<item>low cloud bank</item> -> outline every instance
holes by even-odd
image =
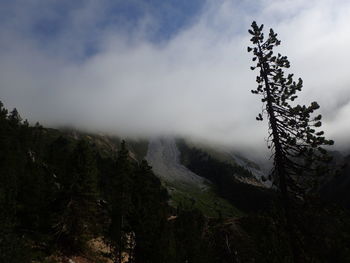
[[[249,41],[247,30],[253,20],[275,29],[282,41],[279,51],[289,57],[291,62],[291,72],[304,79],[304,88],[299,97],[298,103],[309,103],[315,100],[320,104],[327,136],[335,139],[338,149],[344,149],[349,145],[350,111],[350,77],[348,68],[350,39],[350,1],[307,0],[291,1],[260,0],[253,6],[247,1],[217,1],[206,4],[195,18],[169,39],[157,42],[148,40],[147,34],[159,26],[151,14],[146,15],[133,26],[131,31],[117,30],[111,26],[99,28],[98,23],[108,6],[96,5],[94,1],[88,1],[82,6],[75,6],[64,26],[52,41],[52,34],[40,41],[37,35],[28,31],[29,26],[37,23],[38,1],[32,0],[26,7],[25,12],[21,7],[22,1],[17,1],[9,8],[15,14],[14,18],[0,24],[0,95],[7,107],[17,107],[27,119],[51,126],[70,125],[86,129],[120,134],[124,136],[152,136],[165,134],[195,137],[218,143],[262,153],[266,150],[267,124],[256,122],[255,117],[261,110],[260,98],[251,94],[250,90],[255,88],[255,72],[250,72],[251,56],[245,51]],[[42,10],[49,17],[58,16],[52,6],[43,4]],[[86,48],[93,45],[92,51]]]

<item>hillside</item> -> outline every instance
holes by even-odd
[[[0,263],[41,262],[45,263],[72,262],[106,263],[113,262],[127,262],[178,263],[189,262],[208,263],[245,262],[289,262],[291,253],[283,224],[279,201],[275,194],[265,187],[246,182],[257,180],[252,172],[233,161],[226,162],[213,157],[207,152],[173,139],[158,139],[150,142],[139,140],[122,141],[116,137],[86,133],[81,131],[45,128],[38,124],[32,126],[22,119],[16,110],[9,112],[0,103]],[[317,201],[306,207],[295,207],[295,221],[299,227],[304,256],[315,262],[349,262],[350,256],[350,218],[349,211],[332,206],[325,206]],[[143,159],[146,155],[153,168]],[[242,182],[242,177],[251,179]]]
[[[193,172],[208,180],[213,184],[218,195],[227,200],[243,211],[250,212],[252,211],[265,210],[270,206],[275,194],[272,190],[265,187],[265,185],[256,178],[252,172],[237,164],[234,159],[222,161],[212,156],[210,151],[197,148],[193,146],[189,146],[184,140],[178,140],[178,143],[181,154],[181,163]]]
[[[234,204],[230,203],[225,199],[220,197],[216,191],[216,185],[207,179],[196,174],[180,163],[181,155],[174,138],[157,138],[150,141],[146,158],[152,167],[154,172],[162,181],[164,185],[168,190],[171,200],[171,204],[176,207],[181,206],[185,206],[198,209],[208,216],[214,217],[223,216],[232,216],[240,214],[242,213],[234,207]]]

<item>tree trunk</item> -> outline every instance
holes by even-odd
[[[279,137],[277,121],[272,105],[272,100],[270,86],[268,79],[268,74],[266,64],[261,58],[263,55],[260,44],[258,44],[259,50],[261,55],[259,59],[261,64],[261,74],[264,80],[266,89],[267,109],[268,114],[272,132],[273,142],[275,149],[274,164],[275,162],[275,171],[277,174],[279,181],[279,189],[281,193],[282,202],[284,207],[285,212],[286,226],[286,230],[289,236],[293,257],[293,261],[296,263],[302,263],[303,261],[301,257],[296,234],[294,230],[292,218],[290,199],[289,198],[286,180],[286,176],[287,172],[285,168],[285,162],[280,137]]]

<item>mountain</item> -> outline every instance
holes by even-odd
[[[243,168],[240,172],[233,175],[239,180],[245,181],[246,183],[258,186],[265,187],[271,187],[271,182],[268,178],[268,172],[262,170],[254,161],[250,160],[230,147],[223,148],[214,144],[205,143],[198,141],[191,140],[185,139],[178,139],[177,142],[180,146],[186,145],[188,147],[181,147],[181,149],[192,148],[197,149],[207,154],[218,161],[222,162],[227,163],[233,166],[239,166]],[[248,174],[246,173],[248,170]]]
[[[291,262],[291,249],[284,221],[284,212],[281,208],[277,193],[267,187],[259,174],[259,166],[241,156],[237,157],[236,153],[192,143],[180,138],[155,138],[151,140],[122,140],[118,137],[73,130],[45,128],[38,124],[31,126],[27,121],[23,121],[16,110],[9,112],[0,105],[0,262],[12,263],[49,262],[53,263],[70,262],[104,263],[111,262],[124,262],[128,258],[129,262],[176,263],[186,262],[207,263],[246,262]],[[328,206],[313,200],[305,204],[294,203],[293,224],[297,227],[304,258],[317,262],[350,262],[350,218],[349,211],[333,205]],[[348,181],[347,169],[333,188],[342,189],[340,199],[345,198]]]
[[[170,137],[164,137],[160,138],[153,138],[149,140],[143,139],[127,139],[127,145],[130,158],[136,162],[140,162],[145,158],[151,166],[154,173],[161,181],[164,187],[167,189],[170,196],[170,204],[175,207],[182,206],[198,208],[208,216],[216,217],[220,215],[227,216],[237,215],[243,213],[236,207],[242,207],[241,200],[235,200],[232,203],[225,195],[221,195],[218,191],[219,188],[215,180],[206,179],[205,176],[196,174],[187,167],[183,157],[188,154],[183,146],[184,146],[185,139],[177,139]],[[72,143],[81,140],[86,140],[95,151],[105,158],[114,158],[120,148],[120,144],[122,140],[120,137],[103,134],[95,134],[68,128],[59,130],[53,129],[46,129],[44,130],[50,140],[48,143],[55,138],[62,136]],[[246,193],[243,192],[238,195],[245,199],[253,193],[255,189],[263,188],[266,186],[248,170],[253,169],[258,170],[258,166],[245,159],[239,163],[250,169],[244,168],[236,163],[236,159],[232,157],[233,153],[229,153],[213,146],[210,147],[206,146],[205,152],[215,160],[219,162],[228,163],[229,166],[236,167],[240,167],[238,174],[236,170],[232,171],[231,177],[235,180],[235,184],[238,184],[240,189],[249,188]],[[205,147],[200,146],[202,150]],[[242,211],[246,210],[244,206]]]
[[[180,153],[178,149],[174,138],[159,138],[150,140],[146,157],[146,159],[152,166],[154,173],[165,181],[170,184],[176,184],[183,188],[192,187],[198,188],[199,190],[203,190],[207,189],[210,182],[192,172],[186,167],[180,163]]]
[[[177,146],[175,138],[155,138],[150,140],[146,157],[146,159],[150,164],[154,172],[162,181],[168,190],[171,197],[172,203],[175,207],[180,206],[187,206],[199,209],[208,216],[216,217],[220,215],[225,216],[232,216],[240,213],[235,207],[226,200],[218,195],[215,190],[215,185],[210,181],[205,178],[198,175],[193,172],[181,163],[181,154]]]
[[[236,163],[231,154],[221,150],[198,146],[191,143],[187,143],[185,139],[178,139],[177,142],[181,155],[181,163],[194,173],[210,181],[217,195],[227,200],[241,211],[248,212],[264,210],[271,206],[271,202],[274,198],[275,192],[271,189],[266,187],[264,183],[254,176],[252,172],[244,167]]]

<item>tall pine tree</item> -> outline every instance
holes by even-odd
[[[250,30],[252,47],[248,47],[248,52],[253,52],[253,60],[256,64],[250,68],[253,70],[258,69],[259,73],[256,79],[258,86],[252,93],[261,95],[264,106],[263,111],[267,116],[269,124],[269,145],[273,150],[274,165],[273,176],[273,181],[280,191],[286,215],[286,222],[291,241],[294,258],[296,262],[302,261],[300,255],[293,225],[291,200],[298,198],[302,200],[308,192],[314,188],[317,182],[315,176],[322,175],[327,172],[327,161],[329,161],[329,156],[322,146],[334,144],[332,140],[327,140],[324,136],[324,131],[316,131],[317,128],[321,126],[321,115],[312,116],[319,107],[318,102],[312,102],[310,106],[296,105],[293,102],[297,97],[296,93],[302,89],[303,83],[302,79],[294,80],[292,74],[285,75],[285,69],[289,68],[290,64],[286,56],[279,54],[275,55],[273,51],[276,46],[280,45],[280,40],[277,39],[277,35],[271,28],[267,38],[265,39],[263,31],[263,25],[259,26],[254,21]],[[260,113],[256,120],[262,120],[263,116]]]
[[[87,241],[93,237],[95,231],[97,210],[97,201],[98,197],[97,184],[98,176],[95,159],[94,155],[86,141],[80,140],[70,156],[68,161],[66,173],[62,175],[61,181],[62,189],[60,195],[61,210],[58,216],[58,221],[55,227],[57,236],[65,248],[69,248],[73,252],[78,252],[83,249]]]
[[[111,187],[108,200],[109,204],[110,218],[111,220],[107,235],[111,246],[113,249],[115,262],[121,263],[123,258],[123,254],[128,248],[129,240],[128,235],[131,231],[130,226],[129,217],[132,210],[132,205],[131,194],[133,170],[132,164],[129,158],[129,151],[127,150],[125,141],[122,141],[118,154],[116,164],[116,170],[112,179],[111,180]]]
[[[135,240],[134,259],[136,263],[142,262],[147,263],[154,263],[169,262],[166,256],[168,247],[164,240],[168,237],[164,236],[169,234],[166,228],[168,212],[168,206],[167,202],[169,197],[166,189],[162,187],[160,180],[154,175],[146,160],[143,160],[138,166],[135,173],[132,192],[133,207],[131,224],[132,228],[135,233]]]

